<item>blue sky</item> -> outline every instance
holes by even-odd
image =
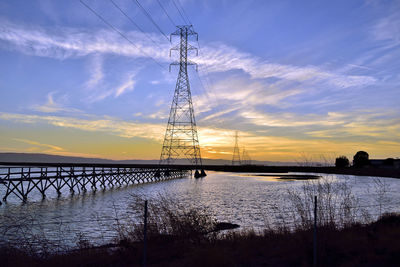
[[[251,157],[259,160],[292,161],[306,155],[315,159],[344,154],[350,157],[360,150],[367,150],[372,157],[398,157],[400,149],[400,73],[400,1],[227,1],[159,0],[175,24],[185,24],[175,5],[183,5],[184,13],[199,34],[200,53],[189,58],[198,64],[199,71],[190,70],[190,80],[203,157],[231,159],[235,130],[239,131],[241,146],[245,146]],[[177,76],[176,69],[168,73],[168,66],[176,57],[169,58],[169,50],[177,40],[170,42],[157,29],[133,0],[112,0],[141,28],[142,32],[117,9],[110,0],[85,0],[86,3],[126,36],[132,43],[124,39],[78,1],[6,1],[0,1],[0,150],[4,152],[40,152],[67,155],[94,156],[118,159],[137,158],[158,159]],[[165,34],[169,35],[176,29],[156,0],[139,0]],[[150,55],[162,66],[156,64]]]

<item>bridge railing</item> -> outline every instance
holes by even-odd
[[[187,177],[190,174],[188,170],[162,166],[140,166],[142,167],[120,165],[114,166],[111,165],[81,166],[74,164],[72,166],[51,164],[50,166],[42,165],[37,164],[33,166],[0,166],[0,193],[4,193],[3,197],[3,201],[7,201],[7,198],[12,195],[25,202],[31,193],[35,192],[45,198],[47,192],[52,191],[59,195],[69,191],[71,194],[85,192],[89,189],[95,191],[99,188],[104,189],[129,185],[140,184]]]

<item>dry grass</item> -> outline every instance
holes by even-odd
[[[200,209],[183,205],[169,196],[160,194],[155,197],[148,200],[148,214],[147,237],[150,240],[162,237],[177,240],[180,242],[200,242],[208,240],[215,237],[212,233],[217,223],[215,217],[205,208]],[[143,240],[143,222],[141,221],[124,230],[122,236],[130,241],[139,241]],[[141,195],[132,195],[132,202],[130,206],[139,216],[139,221],[143,216],[144,204],[146,197]]]
[[[311,266],[312,260],[312,230],[298,230],[293,232],[267,231],[261,235],[253,232],[231,232],[216,240],[204,240],[200,243],[186,242],[182,243],[174,239],[152,237],[148,244],[148,266],[289,266]],[[396,266],[400,260],[400,215],[392,214],[385,214],[377,221],[367,225],[354,225],[341,229],[333,229],[329,227],[320,227],[318,234],[318,260],[321,266]],[[81,249],[62,254],[54,254],[44,258],[35,257],[22,250],[2,249],[0,255],[2,266],[75,266],[140,266],[142,261],[142,242],[132,242],[116,248],[101,248]]]
[[[291,212],[294,229],[309,229],[313,227],[314,219],[314,197],[317,196],[317,222],[320,227],[330,227],[336,229],[350,226],[358,222],[364,222],[366,218],[359,215],[363,215],[363,211],[359,207],[359,202],[352,192],[351,188],[346,180],[342,181],[333,181],[333,178],[326,177],[318,180],[304,181],[301,191],[291,190],[288,191],[288,198],[291,208]]]

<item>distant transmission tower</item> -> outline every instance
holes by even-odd
[[[181,163],[188,162],[192,165],[198,166],[201,170],[202,162],[194,113],[189,82],[187,65],[197,65],[187,59],[188,54],[188,50],[197,50],[197,48],[192,46],[188,43],[188,37],[194,35],[198,38],[198,34],[193,29],[192,25],[187,25],[183,26],[177,26],[177,30],[170,35],[180,35],[180,44],[170,50],[179,50],[180,58],[179,62],[175,62],[170,65],[179,65],[179,71],[173,99],[161,154],[159,164],[172,164],[177,162]],[[201,172],[205,175],[204,171]]]
[[[251,159],[248,152],[246,150],[244,146],[242,150],[241,164],[244,165],[251,165]]]
[[[235,136],[235,144],[233,152],[232,163],[232,165],[241,165],[240,152],[239,153],[238,138],[238,131],[236,131]]]

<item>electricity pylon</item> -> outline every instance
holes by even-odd
[[[251,165],[251,159],[248,152],[246,150],[244,146],[242,150],[241,164],[244,165]]]
[[[232,161],[232,165],[241,165],[240,153],[238,143],[238,131],[236,131],[235,136],[235,145],[234,147]]]
[[[177,80],[166,131],[161,154],[159,164],[172,164],[179,160],[184,159],[192,165],[198,166],[200,170],[202,162],[196,124],[193,107],[189,82],[187,66],[196,64],[188,60],[188,50],[197,50],[197,48],[192,46],[188,43],[188,37],[194,35],[198,40],[198,35],[193,29],[192,25],[186,25],[184,26],[177,26],[177,29],[171,36],[175,35],[180,36],[180,44],[170,50],[179,50],[180,59],[179,62],[174,62],[170,64],[170,70],[172,65],[179,65],[179,72]]]

